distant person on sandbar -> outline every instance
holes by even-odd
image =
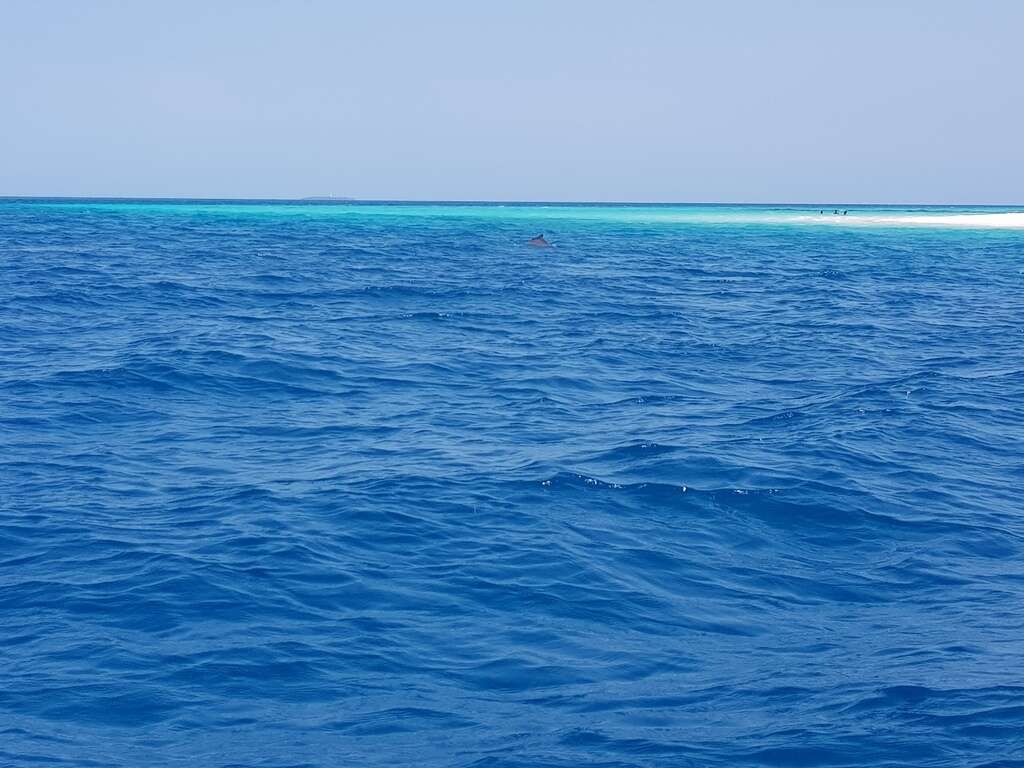
[[[542,233],[527,241],[527,244],[533,247],[550,247],[551,243],[547,241],[543,233]]]

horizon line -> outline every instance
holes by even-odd
[[[883,207],[1024,207],[1024,203],[999,202],[971,203],[902,202],[896,203],[834,201],[770,201],[764,202],[712,201],[556,200],[516,200],[404,198],[369,198],[322,196],[290,197],[200,197],[176,196],[84,195],[0,195],[2,201],[20,200],[43,201],[182,202],[242,203],[369,204],[508,205],[639,206],[771,206],[832,207],[838,206]]]

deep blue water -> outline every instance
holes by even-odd
[[[0,764],[7,766],[818,766],[1024,766],[1024,230],[896,224],[855,210],[846,221],[766,208],[696,208],[47,202],[0,200]],[[543,230],[557,247],[531,250],[523,241]]]

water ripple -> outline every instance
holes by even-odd
[[[862,222],[822,225],[798,210],[455,206],[323,206],[0,201],[0,607],[0,760],[4,765],[429,766],[1024,766],[1024,524],[1021,513],[1024,384],[1020,233],[929,225],[918,218],[963,213],[864,213]],[[557,248],[528,250],[522,240],[546,228]]]

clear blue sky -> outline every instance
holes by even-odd
[[[375,2],[207,2],[12,2],[0,5],[0,194],[243,197],[355,196],[360,198],[542,200],[986,202],[1024,203],[1024,2],[991,0],[703,2],[657,1]]]

